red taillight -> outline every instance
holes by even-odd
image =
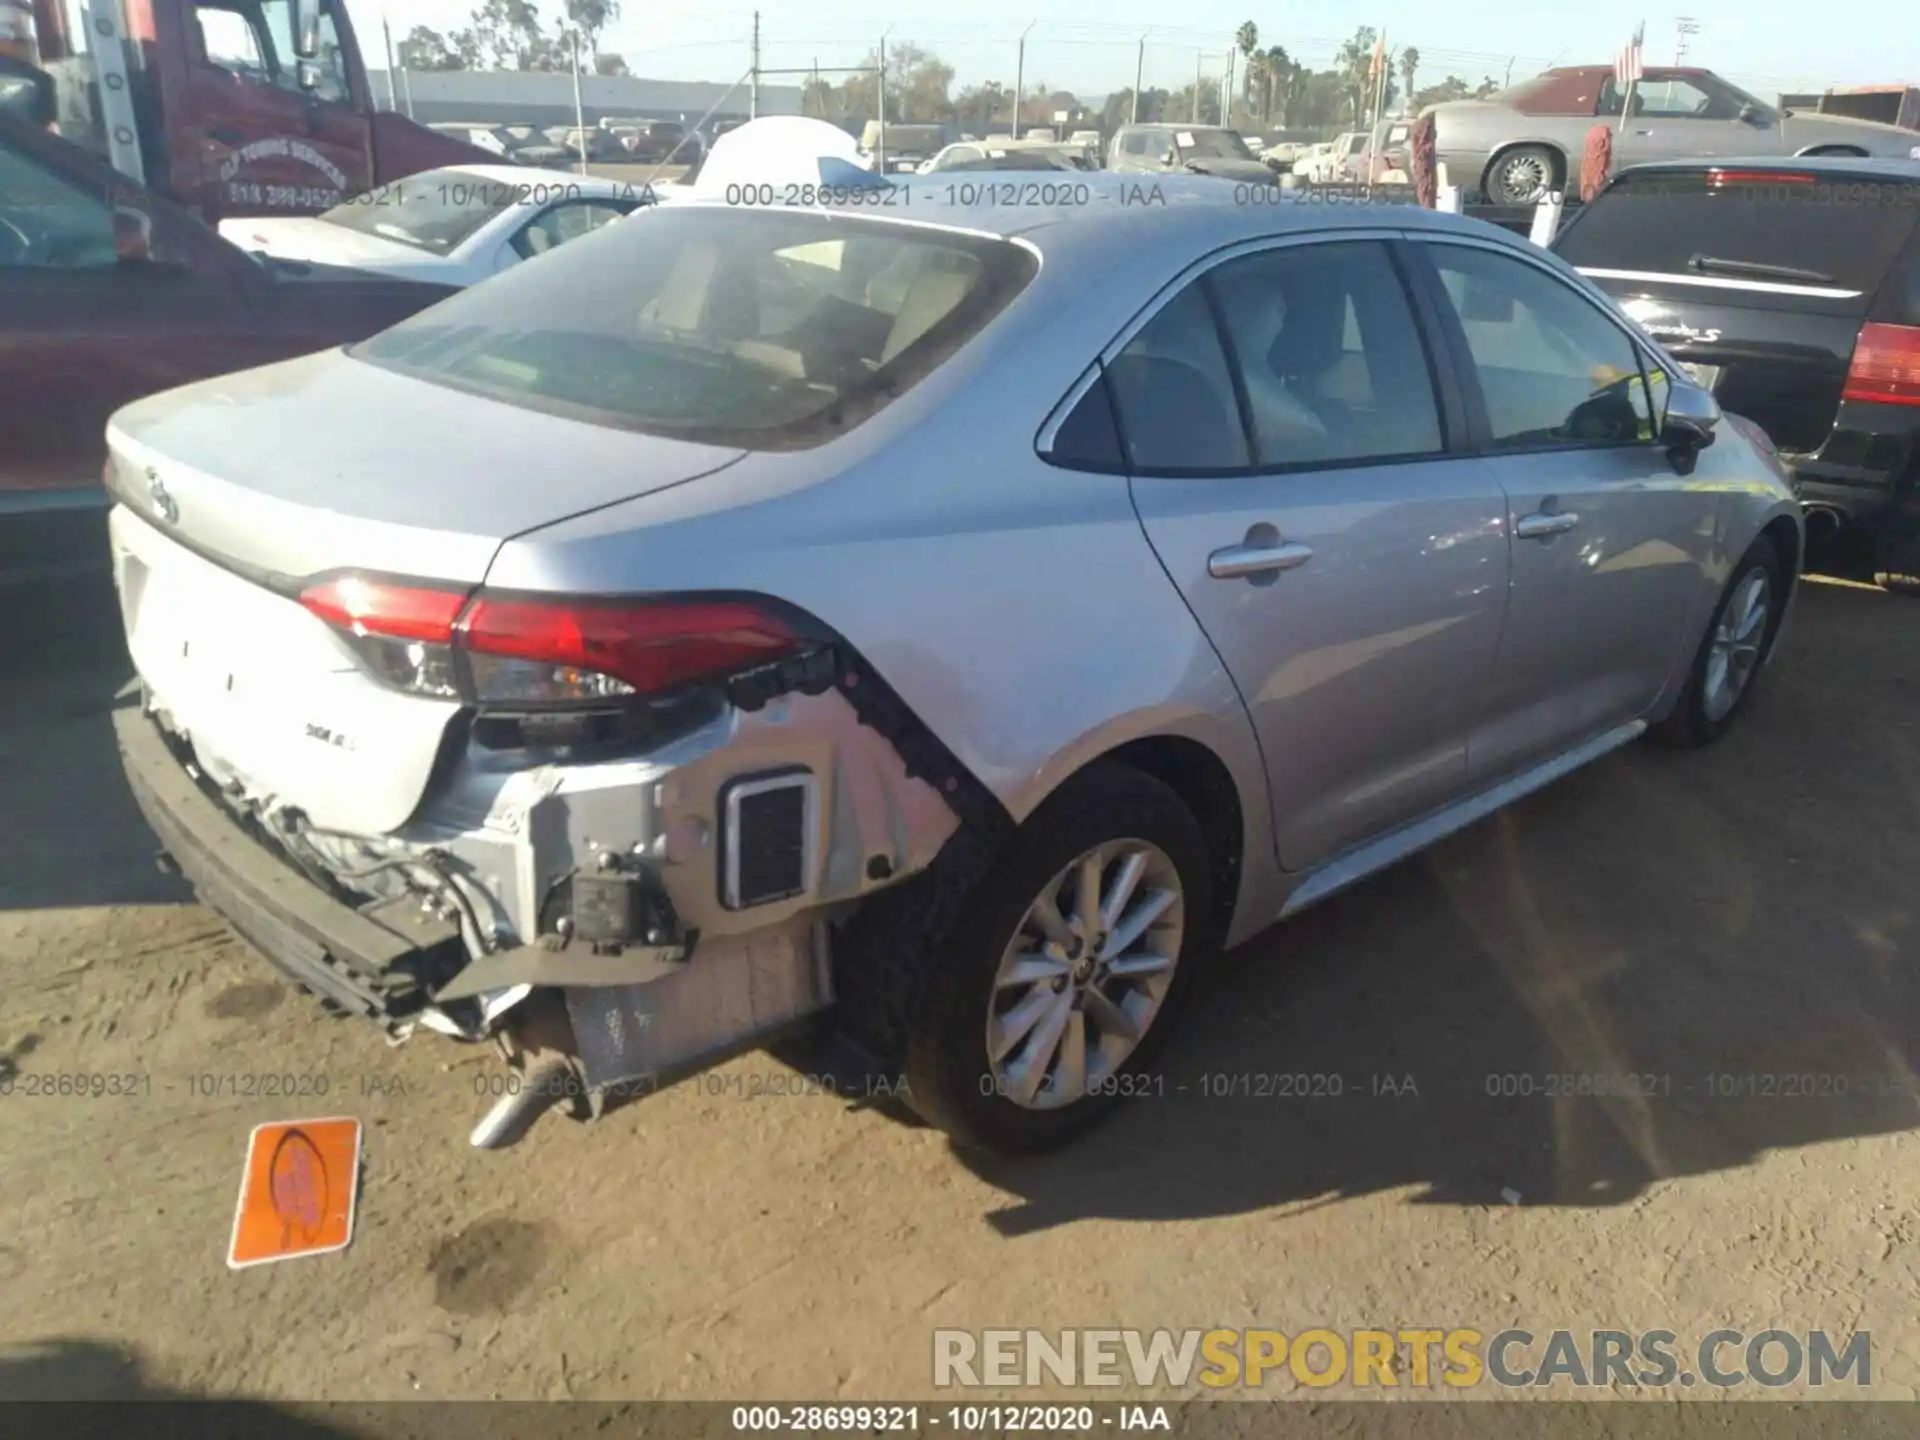
[[[1816,177],[1806,173],[1766,171],[1730,170],[1710,169],[1707,173],[1708,182],[1715,187],[1723,186],[1789,184],[1810,186],[1816,184]]]
[[[441,644],[450,643],[454,623],[466,603],[467,590],[453,591],[408,585],[352,575],[332,577],[307,589],[299,598],[302,606],[334,626],[360,634]]]
[[[1844,400],[1897,404],[1920,405],[1920,327],[1869,322],[1860,332],[1843,391]]]
[[[497,598],[482,595],[461,626],[456,644],[468,652],[611,676],[641,694],[657,693],[699,680],[730,674],[792,654],[799,639],[784,620],[762,607],[746,601],[576,602]]]
[[[800,647],[800,637],[786,619],[765,605],[746,600],[579,601],[480,594],[365,576],[343,574],[317,583],[300,596],[302,606],[343,633],[368,669],[388,683],[409,692],[490,702],[574,703],[659,693],[734,674],[791,655]]]

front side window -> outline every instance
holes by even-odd
[[[1736,105],[1716,105],[1714,96],[1701,86],[1687,79],[1647,77],[1634,87],[1631,105],[1631,115],[1670,119],[1731,119],[1738,110]]]
[[[292,0],[204,0],[194,10],[207,64],[249,82],[301,94],[293,33]],[[318,24],[320,81],[314,95],[325,101],[343,102],[348,94],[343,51],[331,8],[321,5]]]
[[[1286,247],[1226,262],[1210,275],[1244,388],[1259,467],[1379,460],[1434,454],[1444,449],[1441,421],[1425,351],[1400,279],[1384,246],[1374,241]]]
[[[112,208],[103,197],[74,185],[11,148],[0,146],[0,270],[101,270],[117,265]]]
[[[1620,326],[1577,290],[1533,265],[1489,251],[1453,245],[1432,245],[1429,251],[1464,335],[1483,397],[1495,449],[1531,449],[1631,442],[1652,439],[1655,432],[1639,351]]]
[[[1030,251],[1006,241],[819,213],[666,206],[642,223],[602,226],[543,264],[516,266],[407,320],[349,351],[359,359],[506,403],[645,433],[758,450],[800,449],[835,439],[897,398],[954,354],[1025,287],[1037,268]]]

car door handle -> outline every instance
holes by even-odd
[[[1241,578],[1294,569],[1312,558],[1313,551],[1303,544],[1282,542],[1270,544],[1242,544],[1226,547],[1211,553],[1208,560],[1208,573],[1212,578],[1221,579]]]
[[[1519,517],[1514,526],[1515,537],[1523,539],[1543,539],[1569,531],[1578,525],[1579,519],[1578,514],[1566,512],[1552,514],[1537,512]]]

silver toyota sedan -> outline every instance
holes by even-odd
[[[829,1012],[926,1116],[966,1144],[1012,1151],[1056,1143],[1143,1086],[1208,957],[1642,735],[1695,747],[1719,738],[1750,699],[1795,590],[1803,541],[1798,509],[1765,437],[1706,395],[1574,269],[1489,225],[1414,209],[1242,203],[1218,180],[1097,176],[1073,208],[942,209],[933,184],[892,188],[863,206],[759,209],[693,201],[606,228],[348,348],[190,386],[126,407],[111,422],[112,548],[139,693],[116,717],[131,788],[172,861],[264,956],[323,1001],[403,1036],[421,1027],[500,1046],[508,1065],[473,1143],[508,1144],[550,1106],[585,1119]]]

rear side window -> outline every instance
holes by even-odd
[[[1827,179],[1785,172],[1738,177],[1704,172],[1625,177],[1587,206],[1554,247],[1560,257],[1581,268],[1754,281],[1753,296],[1764,296],[1770,283],[1857,291],[1862,312],[1920,219],[1920,184]]]
[[[1029,252],[1009,242],[824,213],[704,206],[664,207],[642,224],[609,224],[562,248],[546,263],[515,267],[351,348],[356,358],[502,401],[601,424],[744,449],[791,449],[826,443],[877,412],[949,358],[1012,300],[1037,269]]]
[[[1397,273],[1384,247],[1374,241],[1287,247],[1226,262],[1210,275],[1241,377],[1260,467],[1380,460],[1437,453],[1443,446],[1439,413],[1422,342]]]

